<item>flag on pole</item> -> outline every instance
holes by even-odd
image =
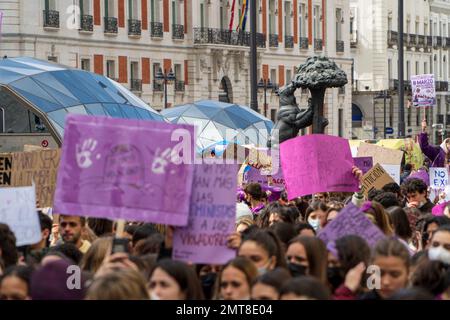
[[[245,26],[245,22],[244,22],[246,17],[247,9],[247,5],[248,1],[247,0],[243,0],[242,8],[241,13],[241,17],[239,19],[239,23],[236,31],[243,30],[243,26]]]
[[[234,18],[235,10],[235,6],[236,0],[233,0],[231,10],[231,14],[229,26],[229,31],[232,31],[233,27]]]

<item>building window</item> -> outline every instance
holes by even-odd
[[[160,19],[161,14],[160,11],[160,0],[151,0],[150,6],[151,8],[151,22],[161,22]]]
[[[410,71],[411,67],[410,69],[410,61],[406,61],[406,76],[407,76],[405,80],[408,80],[409,81],[411,73],[410,74],[411,69]]]
[[[173,0],[172,3],[172,23],[177,25],[181,25],[181,7],[180,9],[181,2],[178,0]]]
[[[135,79],[139,79],[139,63],[135,61],[132,61],[130,64],[130,77],[132,80]]]
[[[105,0],[105,17],[114,17],[116,16],[115,11],[115,1],[113,0]]]
[[[289,2],[285,2],[284,7],[284,14],[285,34],[286,36],[290,36],[292,35],[291,20],[291,3]]]
[[[52,55],[53,56],[48,56],[47,60],[52,62],[56,63],[58,62],[58,58],[56,56]]]
[[[344,122],[343,115],[343,109],[338,109],[338,135],[339,137],[343,137],[343,120]]]
[[[419,31],[419,22],[416,21],[415,24],[415,34],[420,34]]]
[[[81,59],[81,69],[86,71],[90,71],[91,70],[90,67],[90,59]]]
[[[113,60],[108,60],[107,59],[106,64],[107,77],[112,79],[116,79],[115,65],[115,61]]]
[[[286,71],[286,79],[285,83],[288,84],[292,81],[292,70],[288,69]]]
[[[80,14],[81,16],[86,15],[91,15],[91,0],[79,0],[80,10]]]
[[[57,11],[56,4],[56,0],[45,0],[45,10],[47,11],[51,10],[52,11]]]
[[[135,19],[139,20],[139,9],[138,0],[129,0],[129,19]]]
[[[314,39],[320,39],[322,38],[321,33],[321,13],[320,6],[314,6],[314,20],[313,18],[314,24],[314,29],[313,36],[314,34]]]
[[[424,23],[424,31],[423,33],[426,37],[428,34],[428,24],[426,23]]]
[[[337,41],[341,41],[342,39],[342,20],[343,22],[342,10],[341,8],[337,8],[336,11],[336,39]]]
[[[174,64],[174,72],[176,80],[178,80],[178,81],[183,79],[182,74],[182,65],[180,64]]]
[[[270,79],[272,83],[276,84],[277,82],[277,70],[275,69],[271,69],[270,74]]]
[[[393,125],[394,112],[393,103],[393,99],[390,99],[389,108],[389,126],[392,127]]]
[[[418,75],[419,73],[419,63],[420,62],[416,61],[415,66],[415,75]]]
[[[428,72],[428,66],[427,62],[424,62],[424,74],[427,74]]]
[[[392,78],[392,60],[390,59],[388,59],[388,79],[391,80]]]
[[[276,111],[277,113],[276,109],[271,109],[270,111],[271,117],[271,119],[274,123],[276,120]]]
[[[276,34],[276,30],[275,15],[275,1],[273,0],[269,0],[269,34]]]
[[[392,30],[392,17],[388,17],[388,31],[391,32]]]

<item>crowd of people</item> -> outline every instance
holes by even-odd
[[[442,197],[431,198],[426,181],[412,177],[413,171],[410,164],[404,164],[402,168],[401,185],[394,183],[386,184],[381,190],[371,190],[367,197],[360,193],[320,193],[289,200],[285,192],[274,198],[259,183],[249,183],[237,191],[235,231],[228,237],[227,246],[236,251],[236,257],[222,265],[201,265],[172,260],[173,227],[139,222],[126,222],[123,235],[128,240],[122,250],[118,250],[115,236],[118,226],[116,222],[105,219],[63,215],[48,215],[40,211],[41,241],[31,246],[17,247],[15,235],[7,225],[0,223],[0,299],[67,299],[108,300],[126,299],[139,300],[288,300],[311,299],[362,300],[450,299],[450,204]],[[332,246],[326,244],[316,235],[336,218],[349,203],[358,206],[367,218],[386,236],[372,247],[361,235],[347,235],[335,240]],[[423,133],[420,138],[424,153],[430,158],[430,164],[444,166],[448,161],[446,141],[439,147],[428,145],[427,135]],[[355,168],[354,174],[361,178],[361,172]],[[433,211],[439,205],[439,214]]]

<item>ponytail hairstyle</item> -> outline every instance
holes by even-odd
[[[284,250],[280,240],[272,230],[259,230],[253,233],[252,233],[242,241],[241,247],[245,241],[254,241],[260,246],[267,252],[269,257],[275,257],[276,260],[274,268],[279,267],[286,268],[286,263],[285,259]]]

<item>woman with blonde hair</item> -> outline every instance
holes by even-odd
[[[104,260],[105,256],[110,252],[112,243],[112,237],[103,237],[95,240],[89,249],[83,257],[81,261],[80,265],[83,271],[90,271],[88,272],[96,273],[99,268]]]
[[[88,289],[86,296],[86,300],[149,300],[149,295],[147,291],[145,277],[137,271],[130,269],[121,269],[101,276],[95,279]]]
[[[370,219],[372,223],[379,227],[380,230],[387,236],[394,236],[394,230],[389,216],[382,205],[375,201],[367,201],[362,205],[361,210],[365,213],[366,217]]]

